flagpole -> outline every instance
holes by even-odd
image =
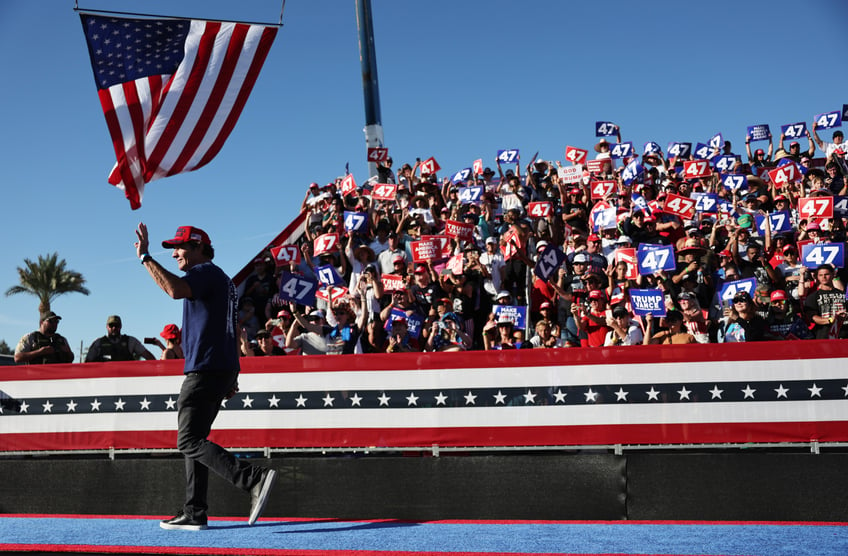
[[[365,112],[365,126],[364,130],[367,147],[383,147],[383,131],[381,123],[381,117],[376,58],[370,0],[356,0],[357,20]],[[376,163],[368,162],[369,176],[373,177],[377,175]]]

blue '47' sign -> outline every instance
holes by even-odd
[[[675,255],[673,246],[670,246],[641,244],[637,253],[637,264],[640,275],[649,275],[661,271],[673,271],[676,267]]]
[[[793,228],[791,220],[791,214],[787,211],[768,214],[772,234],[787,232],[791,232]],[[756,224],[761,234],[765,234],[765,217],[760,214],[756,214],[755,217]]]
[[[280,288],[279,293],[281,298],[285,300],[308,306],[315,306],[317,286],[317,282],[307,278],[284,271],[281,273]]]
[[[561,265],[565,259],[565,255],[555,246],[549,244],[539,257],[534,270],[534,274],[541,279],[547,281]]]
[[[824,264],[829,264],[840,269],[844,267],[844,243],[819,243],[811,244],[809,243],[802,246],[802,263],[809,268],[816,268]]]

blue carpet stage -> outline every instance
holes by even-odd
[[[848,527],[843,523],[639,522],[440,521],[434,522],[377,521],[295,520],[266,519],[249,528],[245,519],[214,519],[208,530],[199,532],[165,531],[158,527],[158,517],[22,516],[0,516],[0,552],[159,554],[381,554],[675,554],[793,556],[848,555]]]

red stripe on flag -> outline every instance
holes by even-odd
[[[215,117],[228,90],[243,47],[249,26],[237,23],[234,28],[228,44],[227,52],[222,61],[216,81],[196,125],[177,158],[168,170],[166,175],[170,176],[183,172],[186,165],[194,154],[207,134],[211,126],[216,121]]]
[[[118,119],[110,90],[99,90],[98,93],[107,123],[107,127],[113,142],[113,146],[116,156],[116,165],[108,179],[108,183],[115,185],[123,182],[124,186],[125,197],[129,200],[132,209],[140,208],[140,198],[137,190],[134,185],[135,181],[128,163],[128,155],[125,149],[123,130]]]
[[[168,114],[156,114],[156,118],[167,116],[168,120],[165,128],[148,160],[144,173],[144,181],[149,183],[159,171],[164,158],[172,147],[176,138],[182,127],[200,89],[208,67],[210,59],[214,50],[221,24],[217,22],[205,22],[204,30],[199,43],[194,62],[172,113]],[[198,122],[198,126],[202,128],[204,134],[208,128],[208,122]],[[171,77],[169,87],[180,70]],[[169,97],[167,90],[162,102]],[[182,146],[176,145],[178,149],[182,150]],[[161,168],[166,173],[168,168]]]
[[[229,114],[216,139],[198,163],[191,170],[199,168],[211,161],[218,153],[234,127],[243,109],[257,79],[277,32],[277,28],[264,28],[257,50],[232,109]]]

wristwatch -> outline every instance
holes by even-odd
[[[143,265],[149,260],[152,260],[152,256],[148,253],[143,253],[143,254],[139,256],[140,263]]]

